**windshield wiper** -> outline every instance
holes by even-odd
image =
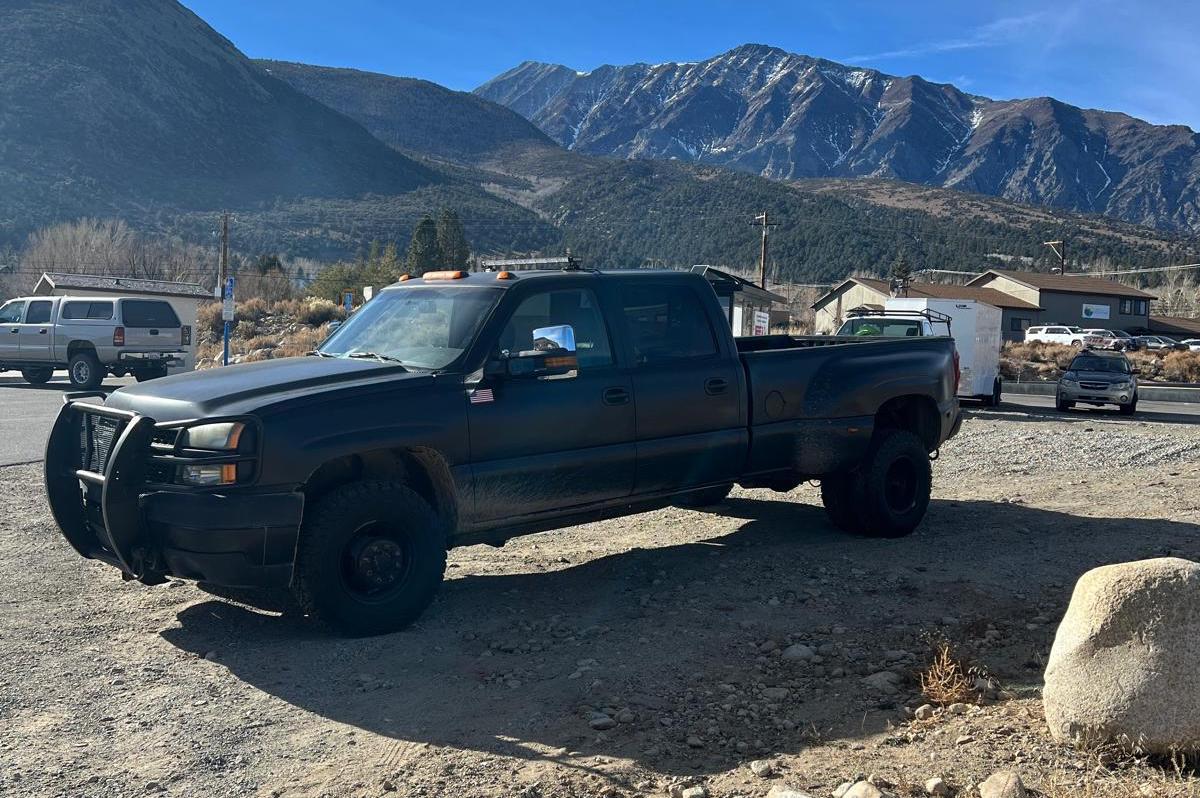
[[[319,350],[311,350],[305,353],[308,356],[316,356],[320,357],[333,358],[337,357],[337,355],[326,352]]]
[[[403,366],[404,362],[400,359],[387,355],[375,352],[351,352],[346,357],[360,359],[367,358],[374,359],[385,362],[394,363]]]

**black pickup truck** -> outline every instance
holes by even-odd
[[[229,586],[290,586],[307,614],[346,634],[371,634],[404,628],[430,603],[442,579],[448,547],[475,543],[499,544],[514,536],[676,503],[698,506],[720,502],[734,484],[787,491],[808,479],[821,479],[824,504],[833,523],[851,533],[895,537],[912,532],[927,510],[931,484],[930,455],[958,430],[956,354],[950,338],[893,339],[772,336],[734,339],[710,283],[690,273],[563,271],[429,274],[385,288],[309,356],[182,374],[104,394],[70,394],[48,438],[44,478],[53,515],[67,540],[85,557],[99,559],[148,585],[172,576]]]

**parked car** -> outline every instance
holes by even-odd
[[[1194,352],[1196,351],[1200,351],[1200,339],[1196,338],[1189,338],[1181,341],[1181,343],[1187,345],[1189,350]]]
[[[0,306],[0,370],[19,370],[26,381],[32,384],[44,384],[50,380],[55,369],[66,368],[71,383],[78,388],[93,389],[100,385],[106,374],[121,376],[131,374],[141,381],[166,375],[169,365],[183,363],[191,335],[191,328],[183,326],[169,301],[132,297],[101,298],[95,297],[54,297],[36,296],[12,299]]]
[[[1089,348],[1098,349],[1105,349],[1117,351],[1124,351],[1127,345],[1125,340],[1112,331],[1104,329],[1084,329],[1084,345]]]
[[[1056,408],[1061,411],[1068,410],[1078,403],[1100,406],[1108,404],[1116,404],[1122,414],[1129,415],[1136,411],[1138,396],[1137,369],[1133,368],[1124,353],[1093,350],[1076,355],[1058,382],[1056,393]]]
[[[1049,343],[1079,347],[1083,346],[1085,335],[1082,329],[1077,327],[1064,325],[1040,325],[1027,328],[1024,339],[1026,343],[1036,342]]]
[[[1124,343],[1123,351],[1135,351],[1141,348],[1136,337],[1123,330],[1111,330],[1111,332]]]
[[[1187,351],[1189,347],[1181,342],[1175,340],[1167,336],[1157,335],[1145,335],[1138,337],[1138,341],[1143,348],[1153,351],[1162,350]]]
[[[114,565],[129,578],[155,585],[170,575],[230,586],[291,586],[306,613],[345,633],[370,634],[404,628],[421,614],[442,581],[448,546],[503,542],[513,536],[642,511],[671,501],[697,507],[722,501],[734,483],[786,491],[809,479],[819,479],[826,511],[836,527],[861,535],[896,537],[910,533],[924,517],[931,491],[931,455],[960,428],[955,350],[950,338],[733,337],[712,286],[697,273],[559,271],[555,272],[436,272],[384,289],[310,355],[182,374],[159,382],[124,387],[98,402],[79,395],[63,406],[50,435],[45,460],[47,494],[58,528],[81,555]]]

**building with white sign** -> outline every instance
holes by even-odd
[[[993,289],[1035,306],[1036,310],[1003,308],[1003,333],[1006,340],[1021,340],[1027,327],[1034,325],[1055,324],[1138,332],[1149,329],[1150,303],[1157,297],[1142,290],[1105,278],[1071,274],[1064,275],[1033,272],[990,270],[970,281],[968,287]]]

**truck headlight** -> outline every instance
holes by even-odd
[[[239,422],[224,422],[220,423],[206,424],[188,428],[184,431],[183,446],[189,448],[222,451],[233,451],[237,449],[245,429],[245,425]]]
[[[178,481],[183,484],[198,486],[218,486],[235,484],[237,480],[237,468],[235,464],[206,464],[202,465],[184,465],[179,467],[177,477]]]

